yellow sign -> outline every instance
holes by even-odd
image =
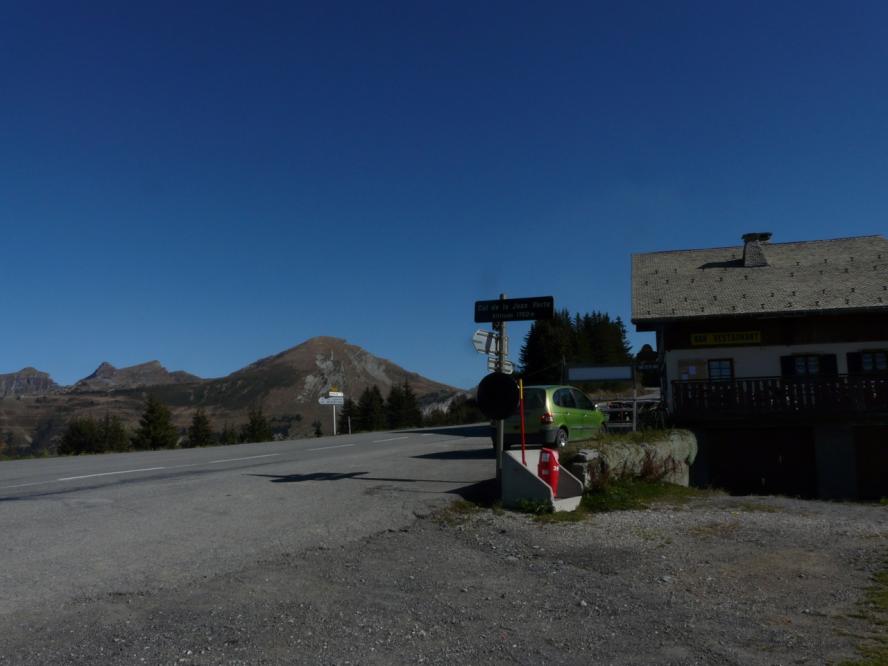
[[[704,333],[691,334],[691,344],[694,346],[712,346],[735,345],[748,345],[761,343],[761,331],[746,331],[744,332]]]

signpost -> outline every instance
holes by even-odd
[[[550,296],[514,299],[507,299],[505,294],[501,294],[498,300],[475,301],[474,322],[492,322],[493,332],[477,330],[472,338],[476,350],[489,356],[487,368],[494,373],[485,378],[482,383],[492,402],[500,399],[517,404],[517,384],[510,380],[516,388],[515,400],[512,400],[512,391],[504,381],[497,381],[497,374],[502,380],[514,370],[513,364],[506,359],[508,352],[508,338],[506,334],[506,322],[548,319],[554,318],[554,298]],[[496,433],[494,440],[496,455],[496,477],[501,489],[504,433],[503,416],[495,417]],[[479,384],[479,406],[483,387]]]
[[[553,319],[554,315],[554,298],[549,296],[515,299],[506,299],[503,294],[499,300],[475,301],[475,322],[500,322],[526,320]]]
[[[482,330],[477,330],[472,339],[475,350],[480,353],[493,354],[497,354],[501,345],[504,345],[504,353],[508,355],[508,338],[502,339],[494,332]]]
[[[333,390],[329,390],[327,397],[321,396],[318,401],[320,405],[331,405],[333,408],[333,435],[336,436],[336,406],[343,406],[345,401],[343,392]]]

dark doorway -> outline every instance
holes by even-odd
[[[856,461],[859,498],[865,500],[878,500],[888,496],[888,426],[877,426],[859,426],[854,429],[854,438],[856,449]]]
[[[708,429],[699,436],[700,454],[695,464],[705,468],[692,472],[694,479],[737,495],[754,494],[776,494],[813,499],[817,494],[817,476],[813,429],[802,427],[764,428]]]

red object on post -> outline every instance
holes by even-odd
[[[552,449],[544,448],[540,450],[540,456],[538,466],[538,476],[552,488],[554,494],[557,496],[560,470],[558,452]]]

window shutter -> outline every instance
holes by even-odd
[[[838,375],[837,364],[837,358],[835,354],[825,354],[820,356],[820,374],[830,376]]]
[[[791,377],[795,375],[795,362],[793,356],[783,356],[780,358],[781,366],[781,376],[786,377]]]
[[[863,371],[861,353],[859,352],[847,352],[847,358],[848,374],[856,374],[864,372]]]

